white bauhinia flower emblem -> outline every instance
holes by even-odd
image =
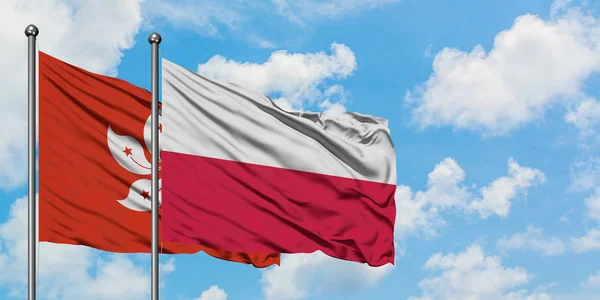
[[[151,175],[151,162],[149,162],[144,153],[144,149],[137,140],[129,136],[122,136],[115,133],[109,125],[107,135],[108,145],[111,153],[114,158],[122,167],[128,171],[138,175]],[[122,200],[116,200],[122,205],[132,210],[139,211],[151,211],[151,180],[141,178],[132,183],[129,190],[128,197]],[[144,127],[144,138],[145,146],[151,154],[151,116],[149,116]],[[161,111],[159,108],[159,137],[162,132],[162,124]],[[159,178],[159,194],[158,198],[160,207],[162,201],[161,192],[161,178]],[[160,155],[158,169],[161,170],[161,159]],[[161,149],[159,144],[159,154]]]

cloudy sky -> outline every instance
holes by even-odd
[[[600,299],[600,5],[597,1],[535,0],[448,1],[444,0],[266,0],[262,1],[172,0],[4,0],[0,2],[0,104],[4,112],[0,125],[0,299],[24,298],[26,290],[26,39],[22,31],[30,22],[40,27],[39,50],[94,72],[121,78],[149,89],[150,53],[147,37],[154,30],[162,34],[162,57],[212,78],[235,82],[271,96],[283,107],[332,113],[355,111],[388,119],[396,149],[398,177],[396,229],[397,264],[378,268],[332,259],[319,253],[282,256],[282,266],[263,269],[218,260],[202,254],[161,257],[162,299],[184,300],[389,299],[528,299]],[[81,247],[41,243],[39,247],[39,299],[149,299],[149,255],[115,255]]]

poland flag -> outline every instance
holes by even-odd
[[[394,238],[396,171],[395,153],[386,120],[356,113],[347,113],[334,117],[316,113],[283,111],[267,97],[234,84],[214,82],[164,59],[162,65],[163,132],[161,137],[162,183],[161,232],[164,241],[203,245],[229,251],[250,252],[309,253],[319,250],[332,257],[380,266],[394,261]]]

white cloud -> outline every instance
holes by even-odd
[[[503,217],[507,217],[510,211],[511,204],[510,200],[514,198],[518,192],[526,192],[527,189],[538,184],[545,182],[545,176],[540,170],[520,166],[513,158],[509,158],[508,169],[509,176],[500,177],[481,190],[482,198],[475,200],[470,203],[469,209],[473,210],[478,212],[482,218],[486,218],[493,214]]]
[[[592,289],[596,289],[600,290],[600,271],[599,271],[594,275],[590,275],[586,281],[581,283],[582,287]]]
[[[273,22],[281,23],[280,16],[293,23],[303,26],[310,20],[337,18],[362,11],[377,8],[401,0],[328,0],[324,1],[320,0],[291,1],[285,0],[258,1],[236,0],[221,1],[215,0],[145,0],[143,7],[145,16],[152,21],[144,24],[150,28],[162,21],[166,21],[175,28],[191,30],[203,36],[222,38],[226,32],[232,33],[232,35],[245,40],[263,49],[271,49],[276,48],[275,44],[254,32],[253,24],[267,20],[268,26],[272,26]]]
[[[356,13],[360,11],[373,9],[382,7],[385,5],[400,2],[400,0],[371,0],[367,1],[361,0],[307,0],[302,1],[286,0],[271,0],[277,8],[278,13],[288,18],[291,21],[303,25],[305,21],[314,20],[320,18],[338,18],[347,15]]]
[[[507,217],[510,211],[510,207],[519,192],[524,194],[527,189],[539,183],[544,182],[544,174],[539,170],[520,166],[512,157],[508,159],[508,176],[497,178],[478,192],[479,196],[470,188],[464,184],[466,174],[454,159],[446,158],[436,166],[428,176],[427,190],[412,193],[411,188],[407,186],[398,186],[396,193],[397,212],[395,233],[397,238],[412,233],[423,232],[428,235],[433,236],[437,234],[436,229],[446,224],[440,215],[441,211],[453,209],[469,214],[477,212],[482,219],[494,214],[503,217]]]
[[[175,266],[174,262],[175,260],[174,258],[170,258],[169,260],[163,263],[161,263],[159,267],[160,267],[159,274],[166,274],[171,273],[175,271]]]
[[[568,10],[571,5],[572,0],[555,0],[552,4],[550,10],[550,15],[553,17],[565,11],[566,10]]]
[[[343,86],[336,84],[336,85],[329,86],[322,95],[326,98],[319,103],[318,102],[318,107],[323,110],[324,114],[332,115],[333,116],[342,114],[347,111],[345,107],[346,101],[345,92]]]
[[[570,191],[588,191],[600,185],[600,158],[591,156],[585,160],[576,161],[572,164],[570,171],[570,175],[569,173],[571,183],[568,189]]]
[[[465,172],[453,158],[446,158],[434,167],[434,169],[428,176],[427,191],[422,191],[412,192],[410,187],[401,185],[397,187],[395,198],[397,210],[395,236],[400,239],[409,233],[415,233],[422,231],[428,235],[434,236],[438,227],[445,225],[445,221],[439,216],[439,212],[444,209],[464,207],[471,196],[467,188],[461,183],[465,178]]]
[[[274,43],[270,41],[255,35],[251,35],[249,38],[250,41],[259,47],[265,49],[272,49],[277,47]]]
[[[541,229],[531,225],[529,225],[524,233],[517,233],[509,237],[504,236],[497,241],[496,246],[503,252],[518,250],[527,250],[541,253],[544,256],[550,256],[562,254],[565,252],[565,245],[561,240],[555,237],[545,237]]]
[[[338,18],[363,11],[383,7],[401,0],[316,0],[295,1],[283,0],[272,0],[268,2],[239,0],[230,0],[226,2],[215,0],[145,0],[143,7],[144,16],[156,23],[160,21],[166,21],[174,27],[191,30],[203,36],[220,37],[223,32],[227,30],[243,34],[247,40],[262,48],[269,49],[276,47],[273,43],[252,33],[252,29],[247,25],[257,21],[256,15],[260,15],[262,19],[271,19],[277,15],[285,17],[289,21],[304,26],[310,20]],[[153,24],[148,23],[144,24],[152,28]]]
[[[600,227],[596,227],[598,228],[593,228],[587,231],[586,235],[581,237],[575,237],[571,238],[571,246],[574,252],[579,253],[591,251],[596,251],[600,250]],[[585,199],[586,213],[587,218],[591,220],[596,221],[599,226],[600,224],[600,188],[596,188],[592,194],[587,198]]]
[[[543,291],[535,291],[531,293],[529,293],[525,290],[520,290],[518,291],[509,293],[502,298],[502,300],[559,300],[554,298],[554,296],[547,293]],[[576,300],[573,298],[568,298],[571,300]],[[484,299],[486,298],[481,298]]]
[[[574,110],[572,110],[565,115],[565,121],[574,125],[580,130],[583,136],[588,136],[595,133],[595,128],[600,122],[600,102],[592,98],[588,98],[580,103],[578,105]]]
[[[590,219],[598,221],[600,224],[600,188],[596,188],[595,192],[591,195],[585,200],[585,204],[587,209],[587,215]]]
[[[122,255],[115,255],[109,260],[97,259],[96,265],[97,271],[93,274],[84,274],[84,279],[75,280],[71,283],[63,282],[64,278],[57,276],[52,281],[57,295],[62,299],[145,299],[149,296],[149,286],[148,282],[149,274],[139,266],[135,266],[131,260]],[[82,272],[89,273],[80,266],[73,266]],[[52,253],[57,256],[64,256],[62,252]],[[61,290],[56,287],[63,285]]]
[[[332,103],[329,99],[325,99],[323,102],[318,104],[318,107],[322,109],[324,112],[324,114],[334,116],[343,114],[346,110],[345,106],[341,103]]]
[[[427,82],[417,87],[406,95],[405,100],[413,106],[413,120],[422,127],[450,125],[456,128],[481,132],[485,135],[494,135],[505,134],[531,121],[542,117],[545,111],[554,104],[568,104],[583,98],[582,86],[592,73],[600,71],[600,21],[578,9],[563,9],[559,3],[554,8],[554,14],[549,20],[544,20],[537,16],[527,14],[517,17],[512,27],[497,34],[494,40],[493,49],[487,53],[481,45],[476,45],[470,53],[453,48],[445,48],[437,54],[433,63],[433,72]]]
[[[219,26],[225,26],[230,29],[238,29],[247,18],[242,13],[244,3],[239,1],[228,1],[226,5],[224,2],[209,0],[190,0],[176,1],[154,0],[147,0],[144,4],[144,14],[155,22],[162,20],[166,20],[175,28],[179,28],[188,29],[205,36],[218,36],[220,32]]]
[[[431,204],[436,207],[440,208],[444,208],[464,205],[470,196],[467,188],[461,185],[466,176],[465,172],[453,158],[447,158],[438,164],[437,164],[432,172],[428,174],[427,195]]]
[[[323,52],[313,53],[291,53],[282,50],[273,52],[267,61],[261,64],[255,63],[242,63],[227,59],[219,55],[214,56],[206,62],[198,66],[198,72],[203,75],[215,80],[231,82],[235,83],[263,94],[279,96],[278,103],[287,102],[291,108],[301,109],[304,104],[313,105],[317,99],[319,104],[329,106],[337,104],[343,104],[344,94],[343,88],[339,85],[325,86],[324,81],[330,79],[338,80],[348,78],[357,67],[356,57],[350,48],[342,44],[332,43],[331,48],[332,53],[329,55]],[[335,101],[336,96],[342,100]],[[339,111],[339,105],[335,109]]]
[[[425,58],[429,58],[432,57],[433,53],[432,52],[433,44],[431,44],[427,46],[423,54],[423,55]]]
[[[225,291],[217,286],[211,286],[211,287],[202,293],[200,297],[193,299],[196,300],[227,300],[228,297]]]
[[[574,252],[579,253],[591,251],[600,250],[600,228],[593,228],[588,231],[585,236],[576,238],[571,238],[571,245]]]
[[[430,204],[427,197],[414,197],[410,187],[406,186],[397,186],[395,197],[396,202],[397,212],[395,227],[395,237],[400,239],[409,234],[422,232],[429,236],[436,236],[438,228],[446,224],[444,220],[440,217],[438,209]],[[420,191],[416,194],[423,193],[422,196],[427,194]]]
[[[434,276],[423,279],[418,284],[423,293],[421,297],[411,297],[412,300],[445,299],[449,300],[478,299],[494,300],[499,299],[551,299],[545,293],[534,291],[531,295],[523,290],[516,291],[512,290],[529,282],[533,276],[521,267],[510,268],[503,266],[501,256],[485,256],[480,245],[472,244],[465,251],[457,254],[451,253],[444,255],[440,253],[435,254],[429,258],[424,267],[427,270],[440,273]]]
[[[135,265],[128,255],[122,254],[113,254],[102,257],[99,252],[88,247],[47,243],[40,243],[38,255],[39,263],[39,274],[38,289],[40,297],[46,298],[73,299],[107,299],[120,300],[147,299],[149,295],[150,282],[148,268]],[[9,219],[4,223],[0,225],[0,271],[0,286],[8,287],[11,296],[22,296],[26,294],[27,280],[27,198],[19,198],[11,206]],[[160,266],[162,278],[175,269],[173,258]]]
[[[373,287],[394,269],[393,265],[388,264],[381,267],[373,267],[363,264],[334,259],[318,251],[310,254],[281,255],[281,266],[274,266],[263,271],[261,280],[264,295],[267,300],[284,300],[301,299],[309,296],[309,292],[314,290],[318,293],[327,292],[341,294],[359,292],[366,288]]]
[[[30,23],[37,25],[40,31],[38,38],[39,50],[94,72],[114,75],[124,51],[134,46],[134,37],[137,33],[142,20],[140,0],[124,1],[118,0],[96,1],[42,0],[23,1],[16,0],[2,0],[0,4],[0,40],[12,47],[1,47],[0,52],[0,69],[6,71],[0,73],[0,88],[3,92],[0,102],[4,116],[0,120],[0,128],[4,128],[0,139],[0,188],[10,188],[22,184],[26,178],[25,170],[27,147],[27,75],[27,40],[24,34],[25,27]]]

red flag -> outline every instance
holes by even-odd
[[[150,252],[151,236],[150,191],[150,118],[151,95],[148,91],[122,80],[92,73],[61,61],[39,51],[39,241],[87,246],[111,252],[128,253]],[[161,243],[163,253],[177,254],[203,251],[217,258],[264,267],[279,263],[280,257],[278,253],[243,253],[218,250],[201,246],[165,242]]]

